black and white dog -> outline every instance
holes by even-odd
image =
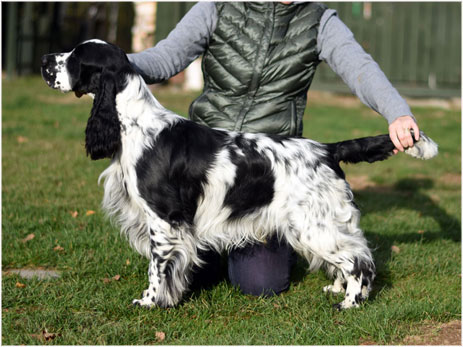
[[[111,164],[99,177],[104,180],[103,208],[116,220],[134,248],[149,259],[149,286],[140,299],[132,302],[137,305],[169,307],[178,304],[188,287],[192,266],[201,264],[197,251],[205,249],[225,250],[251,243],[262,242],[275,233],[308,261],[312,270],[324,267],[334,279],[334,284],[326,286],[323,291],[335,293],[345,292],[345,299],[336,306],[340,309],[355,307],[368,296],[376,272],[371,252],[359,226],[360,213],[353,201],[353,194],[339,165],[340,161],[354,163],[363,161],[372,162],[385,159],[391,155],[394,147],[387,134],[324,145],[308,139],[235,132],[209,128],[184,119],[161,106],[132,67],[123,51],[117,47],[99,40],[90,40],[79,45],[69,53],[50,54],[42,57],[42,75],[49,86],[64,92],[74,91],[77,95],[90,94],[94,101],[86,129],[85,149],[92,159],[111,158]],[[437,145],[422,132],[419,139],[406,153],[417,158],[428,159],[437,154]]]

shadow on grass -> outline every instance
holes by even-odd
[[[460,221],[449,215],[445,210],[440,207],[427,195],[422,193],[423,190],[428,190],[434,187],[432,179],[404,179],[399,181],[392,187],[383,187],[385,186],[367,188],[363,190],[354,191],[357,200],[362,200],[361,214],[364,216],[370,213],[375,213],[393,209],[406,209],[418,212],[421,217],[432,217],[439,225],[440,232],[432,232],[426,231],[425,236],[423,241],[431,241],[437,239],[448,239],[457,242],[461,242],[460,225]],[[412,242],[419,241],[422,236],[415,231],[395,233],[393,239],[397,242]],[[377,234],[373,231],[376,236]]]
[[[374,289],[370,296],[370,300],[374,300],[377,293],[382,289],[392,286],[390,273],[388,264],[392,255],[391,247],[395,244],[406,243],[425,243],[440,239],[445,239],[460,243],[461,239],[460,221],[450,215],[430,198],[423,191],[433,188],[433,181],[429,179],[402,179],[393,186],[381,186],[371,187],[353,192],[359,205],[363,216],[373,213],[379,213],[394,209],[405,209],[418,212],[423,217],[431,217],[439,224],[439,231],[427,231],[422,235],[416,230],[402,231],[386,234],[380,233],[374,230],[365,230],[365,235],[374,251],[374,256],[377,269],[377,276]],[[207,257],[213,265],[197,274],[193,283],[191,295],[196,296],[201,289],[210,289],[222,281],[227,279],[227,257],[208,253]],[[290,280],[292,285],[302,281],[308,273],[306,261],[299,256],[293,267]]]
[[[361,211],[363,216],[373,213],[379,213],[394,209],[405,209],[418,212],[421,217],[430,217],[440,226],[436,230],[424,230],[423,234],[415,230],[402,230],[394,233],[384,234],[374,230],[365,229],[365,235],[374,251],[374,256],[377,269],[377,277],[375,281],[375,287],[369,299],[373,300],[379,290],[392,286],[390,270],[388,265],[392,256],[392,246],[403,243],[418,243],[425,244],[437,240],[446,239],[457,243],[461,243],[461,232],[460,221],[449,214],[427,195],[422,192],[433,188],[434,184],[431,179],[401,179],[392,187],[381,186],[368,188],[354,192],[356,200],[361,202]]]

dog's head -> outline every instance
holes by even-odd
[[[93,160],[112,157],[120,145],[120,124],[115,101],[116,95],[126,87],[127,76],[134,73],[125,53],[118,47],[100,40],[90,40],[80,44],[70,52],[65,53],[49,54],[42,57],[42,75],[47,84],[52,88],[65,92],[74,91],[77,97],[88,94],[94,97],[93,106],[86,130],[86,147],[87,153]]]

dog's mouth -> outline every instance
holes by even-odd
[[[81,91],[74,91],[77,98],[79,98],[86,94],[85,92]]]

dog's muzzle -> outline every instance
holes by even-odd
[[[41,59],[41,73],[43,78],[49,87],[60,90],[64,92],[68,92],[72,89],[69,81],[69,77],[66,68],[65,64],[68,54],[46,54]]]
[[[41,60],[41,72],[42,76],[45,81],[51,88],[55,88],[56,74],[56,59],[54,55],[50,54],[48,55],[44,55]]]

